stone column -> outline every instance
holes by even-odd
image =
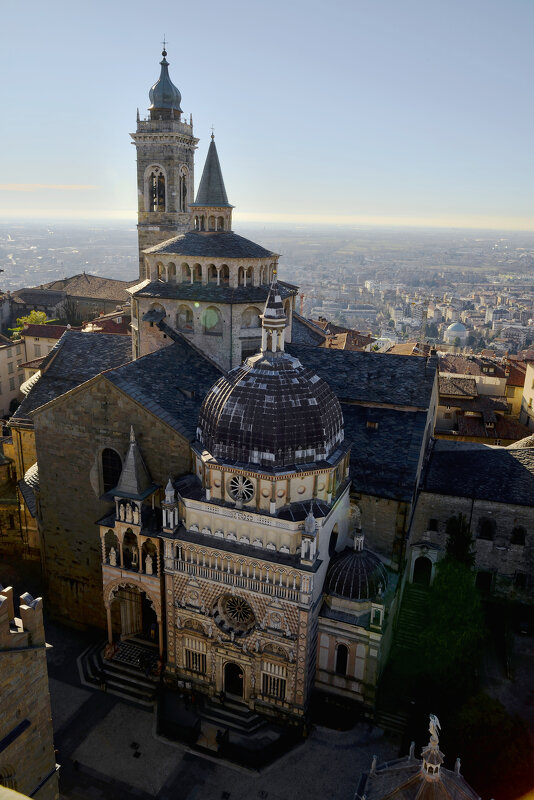
[[[111,605],[106,605],[107,622],[108,638],[108,643],[113,645],[112,617],[111,616]]]
[[[163,652],[164,648],[163,641],[163,623],[161,618],[158,619],[159,642],[159,653],[160,659],[163,659]]]

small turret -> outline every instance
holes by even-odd
[[[263,314],[260,317],[262,321],[262,340],[261,351],[263,355],[283,354],[285,345],[285,331],[287,324],[287,320],[278,285],[275,278],[270,288]]]
[[[219,232],[231,230],[233,205],[229,204],[213,134],[213,132],[195,202],[190,207],[193,213],[193,229],[202,232]]]

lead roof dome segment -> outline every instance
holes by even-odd
[[[333,557],[330,563],[325,581],[324,590],[326,594],[358,601],[372,600],[382,595],[386,591],[388,580],[388,574],[385,566],[376,555],[366,548],[358,549],[347,549]]]
[[[344,440],[343,417],[339,401],[329,386],[310,369],[303,366],[300,361],[281,350],[275,351],[263,350],[218,380],[207,394],[200,409],[197,434],[200,444],[214,457],[223,461],[259,466],[274,471],[327,460],[340,446]],[[262,317],[263,335],[266,327],[275,323],[283,324],[285,316],[277,285],[273,283]]]
[[[191,207],[224,207],[233,208],[228,200],[213,134],[212,135],[204,167],[196,198]]]
[[[167,52],[164,48],[162,52],[161,70],[159,79],[151,88],[149,92],[149,97],[151,104],[148,109],[152,111],[162,109],[171,109],[182,114],[181,104],[181,94],[177,87],[173,84],[170,78],[168,68],[169,64],[166,59]]]

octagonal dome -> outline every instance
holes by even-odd
[[[327,384],[299,361],[285,353],[280,353],[276,356],[261,354],[252,357],[220,379],[209,391],[200,410],[197,434],[200,444],[214,457],[220,460],[257,465],[275,470],[326,460],[343,442],[343,417],[339,401]]]
[[[333,557],[330,563],[324,585],[324,593],[356,601],[372,600],[385,592],[388,581],[387,569],[377,556],[369,550],[362,547],[362,549],[346,549]]]

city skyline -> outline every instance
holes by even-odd
[[[223,7],[209,0],[202,21],[193,14],[185,26],[181,10],[164,3],[154,31],[139,21],[144,8],[138,1],[129,5],[127,17],[121,3],[105,6],[100,0],[82,10],[57,0],[45,8],[31,2],[33,26],[26,27],[27,7],[6,7],[0,61],[3,70],[2,105],[12,111],[4,117],[0,212],[4,218],[136,219],[134,152],[128,135],[135,127],[136,107],[145,115],[150,85],[158,79],[161,41],[166,35],[171,77],[181,91],[186,117],[191,113],[200,142],[196,158],[197,186],[213,124],[230,201],[236,205],[235,223],[268,223],[439,226],[534,230],[531,146],[528,138],[534,114],[528,80],[534,61],[528,39],[534,17],[534,7],[522,0],[512,2],[426,3],[415,0],[399,6],[390,0],[372,4],[339,2],[327,9],[323,3],[283,5],[277,0],[264,10],[236,1]]]

